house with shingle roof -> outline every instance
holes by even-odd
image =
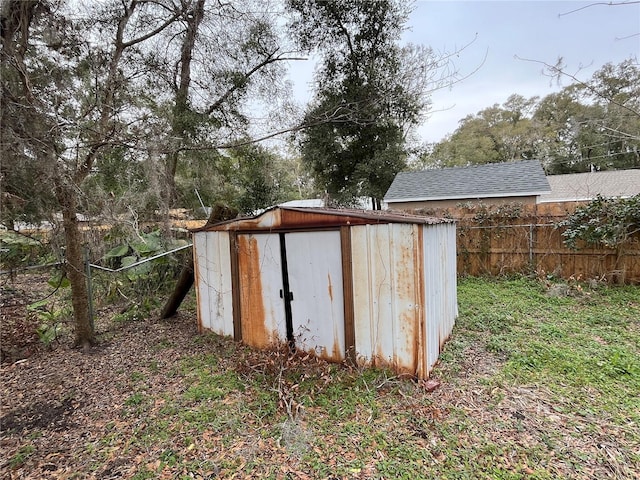
[[[594,200],[597,196],[627,198],[640,194],[640,169],[600,171],[558,175],[546,177],[551,187],[551,192],[543,194],[538,198],[538,203],[551,203],[582,202]]]
[[[525,160],[512,162],[478,165],[398,173],[384,197],[384,201],[388,208],[402,210],[444,208],[454,207],[462,203],[482,203],[486,205],[498,205],[508,203],[536,204],[539,196],[551,193],[551,188],[540,162],[536,160]]]

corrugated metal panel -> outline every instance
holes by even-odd
[[[438,359],[442,346],[451,333],[457,313],[456,268],[455,235],[455,225],[449,224],[443,224],[423,229],[424,260],[425,294],[425,307],[427,334],[425,345],[426,349],[425,353],[429,372]]]
[[[249,345],[263,348],[288,341],[285,302],[279,292],[285,289],[282,252],[286,250],[287,284],[294,297],[291,303],[292,334],[298,349],[314,352],[327,360],[340,361],[345,358],[345,310],[349,310],[348,330],[358,363],[393,367],[396,371],[425,378],[437,360],[443,343],[449,337],[457,314],[455,224],[379,223],[341,227],[343,231],[322,230],[272,233],[263,232],[231,233],[226,230],[194,233],[194,250],[200,326],[225,335],[233,335],[236,319],[236,335]],[[352,279],[348,285],[354,304],[344,305],[343,274]],[[275,212],[262,218],[262,225],[279,221]],[[346,253],[341,251],[342,245],[347,246]],[[232,280],[231,271],[238,272]]]
[[[388,224],[351,227],[353,269],[354,313],[356,352],[360,362],[387,365],[401,372],[415,374],[421,370],[420,365],[421,318],[420,293],[416,279],[419,275],[420,264],[415,260],[418,249],[418,226],[410,224]]]
[[[423,232],[424,263],[425,293],[426,339],[425,346],[426,350],[425,355],[429,372],[437,360],[439,352],[440,323],[442,323],[443,307],[440,303],[442,283],[439,280],[441,273],[440,233],[437,229],[432,228]]]
[[[263,348],[286,342],[286,323],[284,309],[284,304],[280,298],[279,293],[282,288],[282,277],[280,249],[280,240],[278,234],[243,234],[237,236],[237,247],[240,292],[239,291],[242,339],[248,345]]]
[[[289,233],[285,237],[290,289],[293,293],[292,310],[293,332],[296,348],[313,353],[324,359],[338,362],[345,359],[344,310],[340,231],[317,231],[312,232]]]
[[[194,234],[194,270],[200,328],[205,328],[222,335],[233,335],[232,300],[232,287],[230,269],[230,252],[229,237],[226,232],[214,232],[208,233],[200,232]]]
[[[446,268],[444,281],[446,285],[447,311],[447,316],[449,323],[448,328],[449,336],[451,333],[458,315],[457,284],[457,258],[456,235],[456,224],[447,224],[442,227],[447,233],[446,246]]]
[[[456,228],[454,224],[442,225],[439,229],[444,237],[442,241],[443,263],[443,268],[442,275],[440,279],[443,285],[443,293],[444,297],[442,300],[445,310],[444,319],[444,329],[441,333],[440,342],[440,350],[441,352],[445,341],[449,338],[453,329],[455,321],[458,315],[457,290],[457,269],[456,246]]]

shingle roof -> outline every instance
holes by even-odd
[[[569,201],[585,201],[594,199],[599,194],[606,197],[628,197],[640,194],[640,169],[630,169],[626,170],[593,172],[547,176],[551,189],[551,193],[542,195],[539,199],[539,203]]]
[[[459,167],[398,173],[386,194],[384,200],[389,203],[395,202],[458,199],[466,199],[527,196],[538,195],[551,191],[540,162],[536,160],[525,160],[507,163],[497,163],[464,167]]]

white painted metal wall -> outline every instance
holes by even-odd
[[[293,331],[296,347],[303,351],[312,352],[323,358],[340,361],[345,359],[344,309],[340,231],[314,231],[310,232],[289,233],[285,236],[290,288],[294,295],[291,305],[292,309]]]
[[[444,223],[424,228],[423,245],[423,269],[425,278],[424,289],[427,334],[425,345],[425,354],[429,371],[437,361],[443,345],[450,335],[458,314],[457,305],[456,254],[455,224]]]
[[[360,362],[402,367],[407,373],[418,374],[422,363],[417,355],[423,333],[420,299],[420,263],[416,261],[419,244],[418,225],[410,224],[382,224],[374,225],[355,226],[351,228],[355,340],[356,353]]]
[[[356,358],[360,364],[388,366],[399,372],[426,378],[437,360],[445,340],[450,336],[457,313],[455,224],[381,223],[350,226],[353,303],[353,323]],[[285,236],[289,284],[295,298],[291,301],[294,338],[297,348],[336,361],[345,359],[345,320],[341,234],[338,230],[304,232],[287,232]],[[283,286],[280,241],[279,233],[259,233],[238,233],[237,238],[239,279],[240,291],[236,293],[240,307],[242,336],[248,344],[261,347],[287,341],[284,303],[279,293]],[[228,231],[194,232],[194,258],[199,317],[202,328],[227,336],[234,336],[230,235]]]
[[[345,360],[344,305],[340,231],[291,232],[285,235],[290,289],[295,293],[292,303],[293,332],[297,348],[334,360]],[[239,234],[237,238],[239,281],[239,304],[243,315],[241,329],[243,340],[250,345],[262,348],[287,342],[284,303],[279,293],[283,287],[280,239],[279,234],[258,233],[254,234]],[[194,233],[194,263],[198,301],[198,314],[202,327],[222,335],[234,336],[229,232],[214,232]]]
[[[438,358],[442,346],[451,333],[457,313],[455,230],[455,224],[422,225],[410,224],[357,225],[351,228],[356,352],[360,363],[390,365],[422,378],[427,376]]]
[[[230,336],[234,335],[233,324],[232,289],[230,262],[230,251],[229,236],[227,232],[196,232],[193,237],[194,265],[197,294],[198,316],[202,328],[210,330],[221,335]]]

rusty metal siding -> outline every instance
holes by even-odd
[[[455,224],[442,224],[438,230],[441,231],[444,238],[442,243],[444,271],[441,280],[443,284],[443,297],[444,315],[443,328],[440,343],[440,351],[441,351],[445,341],[451,336],[455,321],[458,316],[457,287],[457,263],[456,240],[456,228]]]
[[[340,231],[322,231],[291,233],[285,235],[289,283],[289,288],[293,292],[292,313],[293,334],[296,347],[303,351],[311,352],[324,359],[339,362],[345,359],[345,337],[341,245]]]
[[[442,229],[446,236],[445,263],[446,264],[443,281],[446,289],[445,295],[446,299],[445,307],[446,309],[445,316],[447,323],[447,339],[451,334],[458,315],[457,284],[457,258],[456,235],[456,226],[454,222],[453,224],[443,224]]]
[[[286,323],[284,309],[284,304],[280,298],[279,292],[282,287],[282,267],[280,253],[280,239],[278,234],[266,234],[238,234],[237,239],[237,246],[239,281],[239,300],[241,320],[242,339],[246,344],[260,348],[275,346],[286,341]]]
[[[422,307],[420,303],[421,294],[417,280],[421,266],[417,259],[419,244],[418,225],[406,224],[384,224],[378,225],[355,226],[351,228],[352,255],[353,263],[354,321],[357,357],[360,362],[391,366],[401,373],[418,374],[422,371],[420,349]]]
[[[230,268],[230,253],[229,236],[227,232],[196,232],[194,236],[194,269],[199,321],[201,329],[207,329],[222,335],[233,335],[232,298],[232,286]]]
[[[399,373],[426,378],[437,360],[443,344],[450,334],[457,314],[455,224],[416,218],[401,219],[341,212],[335,213],[275,209],[255,218],[221,224],[213,230],[194,232],[194,257],[200,328],[235,337],[252,346],[263,348],[291,341],[300,349],[332,361],[343,361],[347,356],[362,364],[390,367]]]
[[[425,355],[429,372],[437,361],[443,345],[450,336],[457,314],[456,254],[455,231],[455,224],[441,224],[424,228],[423,235],[423,268],[425,281],[424,286],[426,329]]]

